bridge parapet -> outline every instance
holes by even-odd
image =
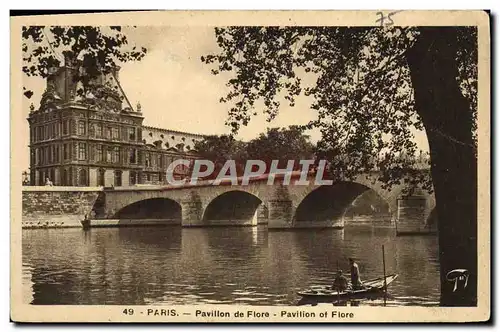
[[[255,225],[259,223],[267,223],[269,228],[278,229],[312,227],[344,227],[343,216],[353,201],[368,189],[374,190],[388,205],[392,221],[398,220],[399,202],[403,195],[404,185],[395,186],[385,190],[376,173],[362,175],[351,181],[339,181],[329,185],[318,185],[311,181],[306,185],[296,185],[293,178],[291,185],[280,185],[280,180],[276,178],[275,185],[267,185],[267,179],[259,179],[246,185],[226,183],[219,185],[214,185],[209,181],[200,182],[196,185],[174,186],[144,186],[124,187],[104,190],[105,196],[104,218],[114,218],[119,211],[132,204],[142,201],[162,199],[174,202],[182,212],[182,226],[244,225]],[[433,195],[426,195],[426,208],[424,214],[428,215],[432,209]],[[399,222],[404,222],[405,214],[401,214]],[[424,219],[421,223],[426,224]]]

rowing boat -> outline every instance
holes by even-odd
[[[345,291],[338,292],[330,286],[313,286],[307,290],[299,291],[297,294],[307,299],[322,300],[349,299],[354,298],[361,298],[370,296],[383,294],[384,288],[384,277],[380,277],[364,281],[363,284],[364,288],[355,290],[349,289]],[[395,280],[399,276],[396,274],[392,274],[385,277],[386,283],[387,286]]]

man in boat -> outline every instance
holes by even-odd
[[[352,289],[355,290],[364,288],[360,277],[359,267],[358,265],[353,258],[349,258],[351,281]]]
[[[343,275],[343,271],[342,270],[338,270],[337,274],[334,280],[332,288],[338,292],[340,293],[341,292],[345,291],[348,287],[348,279]]]

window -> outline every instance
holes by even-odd
[[[130,152],[129,157],[129,161],[132,165],[133,164],[137,163],[137,150],[135,149],[131,149]]]
[[[92,137],[96,136],[95,135],[95,126],[94,124],[90,124],[89,129],[89,135]]]
[[[135,171],[130,171],[130,177],[129,182],[131,185],[135,185],[137,182],[137,175]]]
[[[145,165],[146,167],[150,167],[150,153],[146,153],[145,156]]]
[[[78,146],[78,159],[81,160],[86,160],[86,144],[84,143],[79,143]]]
[[[67,169],[63,169],[62,176],[62,180],[61,178],[62,184],[63,185],[67,185],[69,184],[68,173]]]
[[[120,170],[116,170],[115,173],[115,180],[114,182],[115,186],[121,186],[122,184],[122,172]]]
[[[106,152],[106,162],[110,163],[111,161],[112,163],[112,147],[108,147],[107,151]]]
[[[102,138],[103,134],[103,128],[101,123],[100,123],[96,125],[96,137],[101,138]]]
[[[87,186],[87,170],[85,169],[81,169],[79,172],[79,185],[82,186]]]
[[[136,139],[136,137],[135,128],[129,128],[129,140],[131,141],[135,141]]]
[[[119,163],[120,161],[120,148],[118,147],[114,147],[113,150],[113,162],[115,163]]]
[[[112,130],[112,139],[118,140],[119,138],[119,129],[115,127],[113,127]]]
[[[63,159],[65,160],[69,159],[69,148],[67,143],[66,142],[63,146]]]
[[[158,155],[158,163],[159,167],[163,167],[163,157],[160,153],[160,155]]]
[[[100,186],[104,186],[105,184],[105,171],[104,169],[100,169],[98,170],[98,174],[97,185]],[[102,152],[102,149],[101,150]]]
[[[163,182],[163,172],[159,172],[159,181],[160,183]]]
[[[50,145],[52,146],[49,146],[49,163],[53,163],[55,159],[55,150],[54,146]]]
[[[109,138],[109,140],[112,136],[112,129],[111,127],[107,127],[106,130],[106,138]]]
[[[103,161],[103,149],[102,145],[97,145],[96,150],[97,150],[96,157],[96,161],[101,162]]]
[[[78,124],[78,135],[83,135],[81,136],[85,135],[86,132],[85,123],[84,121],[79,121]]]
[[[66,135],[68,134],[69,130],[69,122],[68,120],[64,120],[63,125],[63,134]]]
[[[41,153],[40,164],[43,165],[45,164],[47,159],[46,156],[46,151],[47,153],[46,147],[42,148],[41,149]]]
[[[45,186],[45,173],[44,171],[40,171],[39,185],[43,186],[44,184]]]
[[[151,181],[151,176],[152,175],[148,174],[146,175],[146,179],[148,182]]]

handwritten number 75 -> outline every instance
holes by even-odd
[[[381,25],[379,26],[389,26],[394,25],[394,20],[393,22],[392,16],[396,14],[398,12],[392,12],[386,15],[382,12],[377,12],[377,15],[380,17],[375,21]]]

